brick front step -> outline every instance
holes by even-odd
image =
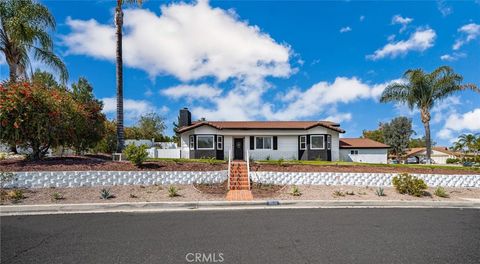
[[[226,199],[230,201],[238,201],[253,200],[253,196],[251,191],[249,190],[230,190],[227,194],[227,195]]]

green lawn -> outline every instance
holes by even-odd
[[[190,159],[178,158],[180,159],[172,158],[150,158],[146,160],[149,161],[163,161],[181,163],[186,163],[190,162],[195,163],[200,163],[219,164],[223,164],[227,162],[223,160],[209,159]]]
[[[333,166],[337,165],[346,166],[356,166],[379,167],[385,167],[408,168],[418,168],[441,169],[462,170],[471,171],[476,171],[480,172],[480,168],[470,167],[455,166],[445,165],[435,165],[413,164],[385,164],[363,163],[352,162],[338,161],[334,162],[330,161],[324,161],[302,160],[287,160],[283,161],[271,160],[262,160],[260,161],[256,161],[256,163],[263,164],[268,164],[277,165],[281,164],[304,165],[315,165],[322,166],[328,165]]]

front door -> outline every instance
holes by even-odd
[[[241,160],[245,159],[243,157],[244,148],[243,145],[244,139],[242,138],[234,138],[234,159],[237,160]]]

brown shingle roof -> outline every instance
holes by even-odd
[[[340,138],[340,148],[389,148],[389,146],[385,144],[366,138]]]
[[[451,155],[455,155],[454,156],[458,155],[458,154],[451,151],[449,151],[447,147],[442,147],[438,146],[440,147],[432,147],[432,151],[433,150]],[[425,147],[420,147],[418,148],[413,148],[409,150],[406,154],[406,156],[410,156],[427,150],[426,149]]]
[[[302,130],[306,130],[314,127],[319,126],[325,127],[344,134],[345,131],[339,127],[339,124],[333,122],[327,121],[201,121],[199,122],[194,122],[192,125],[180,128],[177,132],[182,133],[190,130],[204,125],[208,125],[217,129],[285,129]]]

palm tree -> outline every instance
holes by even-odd
[[[53,51],[53,42],[51,37],[48,32],[55,29],[55,19],[46,7],[32,0],[0,0],[0,50],[4,55],[9,68],[9,77],[11,82],[16,82],[19,77],[27,79],[27,70],[30,66],[31,55],[37,60],[51,67],[58,72],[62,81],[66,82],[68,78],[68,72],[66,66],[62,61]]]
[[[468,152],[472,153],[475,151],[475,147],[476,141],[477,140],[475,135],[471,134],[461,134],[458,139],[458,143],[466,147],[468,151]]]
[[[116,152],[121,153],[124,147],[124,127],[123,120],[124,122],[123,113],[123,68],[122,45],[122,36],[123,18],[123,14],[122,7],[124,2],[131,4],[137,4],[141,5],[144,0],[117,0],[117,5],[115,11],[116,38],[116,76],[117,98],[117,117],[116,121],[117,125],[117,147]]]
[[[430,109],[434,106],[435,102],[439,101],[449,96],[458,91],[469,89],[480,92],[479,88],[473,84],[462,84],[463,78],[460,74],[455,73],[451,67],[445,66],[441,66],[430,73],[426,73],[421,69],[413,69],[407,70],[404,74],[406,81],[405,83],[395,83],[388,85],[382,93],[380,101],[384,103],[387,102],[397,102],[406,103],[410,109],[416,108],[420,109],[421,119],[425,129],[425,133],[427,154],[427,162],[430,163],[431,153],[430,116]]]

